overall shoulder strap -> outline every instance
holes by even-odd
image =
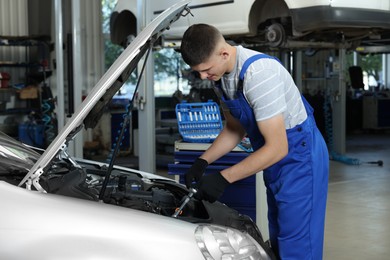
[[[221,84],[221,80],[217,80],[219,81],[213,83],[212,86],[213,89],[220,102],[219,103],[223,111],[229,111],[229,109],[225,103],[225,100],[223,96]]]
[[[246,71],[251,64],[255,61],[259,59],[266,58],[270,59],[274,59],[280,62],[276,57],[267,55],[268,54],[256,54],[256,55],[249,57],[244,63],[239,75],[239,79],[242,81],[244,78],[244,74],[245,76]]]
[[[255,61],[263,58],[274,59],[278,61],[280,63],[279,59],[276,58],[276,57],[261,53],[259,54],[257,54],[250,57],[245,61],[239,75],[239,79],[238,86],[237,90],[242,91],[243,89],[243,82],[245,74],[249,66]]]

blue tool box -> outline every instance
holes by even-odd
[[[177,104],[175,109],[179,132],[185,142],[202,143],[209,143],[215,140],[215,139],[223,128],[221,116],[219,107],[217,103],[210,101],[209,102],[197,103],[188,103],[184,102]]]

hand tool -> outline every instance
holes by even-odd
[[[190,200],[197,191],[196,189],[192,188],[190,188],[190,190],[189,194],[185,196],[185,198],[183,202],[178,209],[177,207],[173,215],[172,216],[172,217],[177,218],[177,217],[183,209],[185,206]]]

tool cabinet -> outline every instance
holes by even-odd
[[[266,195],[262,172],[242,180],[236,182],[228,186],[220,200],[222,202],[241,213],[249,216],[256,222],[262,233],[265,240],[269,238],[268,230]],[[180,183],[184,183],[184,174],[191,166],[195,159],[199,157],[211,144],[209,143],[192,143],[181,141],[175,141],[174,163],[168,165],[168,174],[175,175],[175,179]],[[233,165],[239,162],[248,156],[250,153],[244,152],[241,148],[237,147],[232,151],[208,166],[205,174],[213,174]]]

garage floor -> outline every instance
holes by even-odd
[[[390,251],[390,135],[381,134],[367,135],[355,135],[347,137],[347,155],[351,158],[356,158],[362,161],[376,161],[381,160],[385,163],[382,168],[376,165],[362,164],[358,166],[344,164],[339,162],[331,161],[330,170],[328,201],[326,223],[324,259],[365,259],[380,260],[389,259]]]
[[[325,234],[324,259],[329,260],[367,259],[374,260],[388,260],[390,255],[390,134],[375,134],[357,134],[347,137],[347,157],[358,159],[362,162],[382,160],[385,164],[381,167],[373,164],[350,165],[335,161],[330,162],[329,190]],[[125,161],[128,167],[136,161],[126,158],[119,158],[118,163]],[[167,175],[167,168],[159,168],[157,173],[167,177],[173,177]]]

